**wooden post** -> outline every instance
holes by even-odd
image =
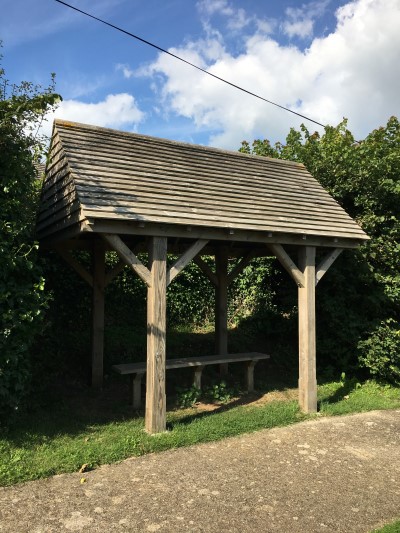
[[[93,270],[92,318],[92,387],[97,388],[101,388],[103,384],[103,365],[104,343],[104,298],[105,276],[105,251],[103,243],[99,238],[94,240],[92,260]]]
[[[151,276],[147,299],[147,375],[145,427],[148,433],[158,433],[166,430],[166,401],[165,386],[166,316],[166,273],[167,251],[167,237],[152,237],[149,252],[149,268]]]
[[[316,369],[316,337],[315,314],[315,255],[316,251],[315,247],[307,246],[303,246],[299,253],[299,266],[304,276],[304,287],[299,287],[298,292],[299,337],[299,403],[302,410],[306,413],[317,412],[317,392]]]
[[[252,360],[254,361],[249,361],[247,364],[246,380],[247,390],[249,392],[254,392],[254,368],[258,361],[256,360]]]
[[[218,282],[215,292],[216,296],[215,311],[215,331],[216,353],[220,355],[224,355],[228,353],[228,339],[227,316],[228,292],[228,252],[226,247],[219,247],[215,255],[216,265],[216,274]],[[220,367],[221,374],[227,374],[228,370],[228,364],[221,364]]]
[[[193,386],[200,390],[201,388],[201,381],[203,369],[205,367],[199,366],[197,367],[195,367],[194,374]]]

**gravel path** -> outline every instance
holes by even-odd
[[[308,533],[323,532],[364,533],[400,516],[400,410],[370,412],[342,417],[322,418],[283,428],[262,431],[213,443],[199,445],[127,460],[117,465],[106,466],[85,474],[68,474],[0,489],[0,533],[126,532],[186,532],[195,533],[252,532]],[[87,481],[81,484],[82,475]]]

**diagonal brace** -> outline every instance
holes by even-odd
[[[60,247],[56,247],[56,250],[59,254],[92,288],[93,286],[93,276],[85,268],[82,264],[78,261],[66,250]]]
[[[236,265],[228,275],[227,279],[228,283],[228,285],[232,283],[234,279],[238,276],[251,261],[255,256],[255,251],[253,250],[249,252],[236,264]]]
[[[194,261],[201,270],[216,288],[219,284],[217,276],[205,261],[202,260],[200,256],[194,257]]]
[[[172,281],[187,265],[204,247],[209,241],[202,239],[198,239],[181,257],[180,256],[170,268],[167,273],[167,287]]]
[[[118,263],[105,274],[105,286],[109,285],[119,273],[123,270],[126,265],[125,261],[121,260]]]
[[[148,287],[152,286],[151,285],[151,277],[150,272],[122,240],[118,235],[112,234],[102,233],[101,236],[116,252],[121,259],[145,282]]]
[[[270,248],[281,264],[300,288],[304,286],[304,275],[303,273],[292,260],[283,247],[279,244],[268,244],[269,249]]]
[[[316,270],[315,281],[316,286],[318,283],[341,253],[343,250],[343,248],[335,248],[333,251],[328,253],[318,266]]]

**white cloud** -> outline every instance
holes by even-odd
[[[312,36],[313,32],[313,28],[314,24],[312,19],[303,19],[301,20],[297,20],[292,22],[288,20],[284,22],[282,27],[285,34],[292,38],[297,36],[304,39],[304,38]]]
[[[222,16],[226,24],[226,28],[230,31],[236,32],[243,29],[256,19],[253,17],[249,16],[243,8],[236,8],[226,0],[199,0],[197,3],[197,8],[203,19],[203,25],[205,29],[210,30],[210,20],[212,17],[217,15]]]
[[[117,64],[115,68],[116,68],[117,71],[122,71],[124,78],[129,79],[135,76],[135,71],[131,69],[130,69],[129,65],[125,64]]]
[[[345,116],[349,118],[349,128],[360,138],[376,127],[386,122],[390,115],[400,113],[400,72],[397,67],[400,63],[400,0],[354,0],[337,10],[337,27],[326,37],[314,39],[307,50],[282,45],[265,33],[255,29],[252,35],[244,38],[245,45],[241,53],[234,55],[228,53],[223,41],[216,37],[188,43],[171,51],[207,68],[211,72],[236,84],[325,124],[336,124]],[[237,148],[241,140],[260,136],[282,141],[291,126],[298,127],[304,120],[245,94],[161,54],[147,70],[163,96],[164,110],[192,119],[199,128],[209,128],[211,144],[232,148]],[[326,1],[311,4],[291,14],[289,20],[293,25],[296,18],[308,14],[310,21],[326,8]],[[203,9],[211,13],[232,9],[226,1],[202,2]],[[297,29],[306,36],[306,28]],[[308,122],[309,129],[317,127]]]
[[[211,16],[217,13],[227,16],[232,16],[235,10],[232,6],[228,4],[227,0],[201,0],[196,4],[200,12],[208,16]]]
[[[285,12],[287,19],[283,22],[282,27],[283,32],[290,38],[297,37],[304,39],[313,35],[314,21],[323,15],[329,3],[329,0],[317,0],[296,8],[290,7],[285,10]]]
[[[58,118],[89,124],[106,127],[119,128],[134,130],[137,126],[144,118],[144,114],[137,105],[133,96],[126,93],[114,94],[110,94],[104,100],[96,103],[86,103],[76,100],[66,100],[62,102],[55,112],[48,116],[47,123],[43,128],[43,133],[50,135],[53,119]]]

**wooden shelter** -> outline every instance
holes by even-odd
[[[217,354],[227,354],[227,287],[232,280],[254,256],[275,255],[298,286],[299,316],[299,403],[304,411],[311,412],[317,409],[315,325],[315,287],[343,249],[356,247],[369,237],[308,172],[302,164],[183,143],[64,121],[55,120],[50,153],[37,224],[37,234],[42,245],[56,249],[64,258],[93,288],[92,384],[100,388],[103,377],[104,287],[127,265],[144,281],[148,291],[148,308],[146,428],[150,433],[165,430],[165,381],[166,291],[168,284],[194,259],[216,288],[216,326]],[[90,273],[72,256],[71,249],[92,250],[93,268]],[[114,249],[121,261],[112,271],[105,272],[105,253]],[[214,272],[201,258],[202,254],[216,256],[216,268]],[[149,253],[149,262],[146,267],[135,254],[146,247]],[[182,254],[171,267],[167,268],[167,251]],[[228,272],[228,257],[242,258],[233,271]],[[325,257],[318,266],[315,262],[317,247],[323,248]]]

